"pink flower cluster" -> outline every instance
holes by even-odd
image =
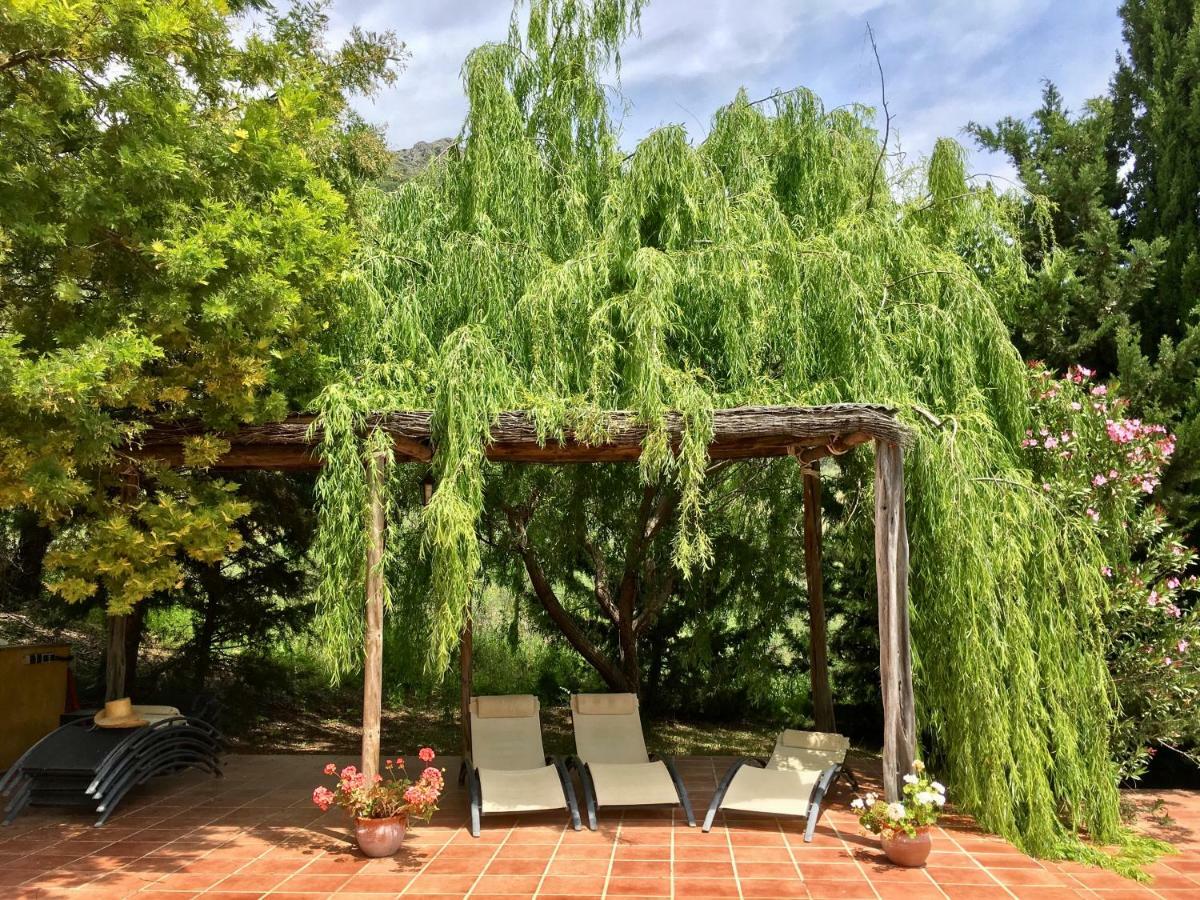
[[[384,765],[389,777],[378,774],[371,777],[350,764],[339,771],[334,763],[327,763],[323,769],[324,775],[336,777],[337,782],[334,789],[319,785],[312,793],[312,800],[323,812],[336,804],[347,810],[351,815],[361,818],[383,818],[400,815],[427,821],[437,807],[437,802],[444,788],[444,776],[442,770],[427,765],[415,783],[404,776],[405,762],[402,756],[384,759]],[[424,763],[432,762],[436,755],[430,747],[422,747],[418,754]]]

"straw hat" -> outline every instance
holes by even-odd
[[[96,726],[104,728],[128,728],[148,725],[147,721],[136,714],[129,697],[106,702],[103,710],[96,714],[94,721]]]

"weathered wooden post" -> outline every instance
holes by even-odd
[[[908,600],[908,573],[909,551],[905,517],[902,449],[896,444],[877,440],[875,478],[875,530],[881,681],[884,717],[883,780],[886,799],[892,801],[899,799],[903,775],[910,771],[915,755],[915,711],[913,695]]]
[[[803,494],[805,565],[808,596],[810,637],[810,678],[815,724],[818,731],[833,733],[836,729],[832,695],[829,676],[827,641],[827,627],[823,595],[821,481],[818,467],[820,461],[814,461],[803,469]]]
[[[378,770],[381,730],[382,696],[382,632],[385,585],[384,558],[386,527],[383,490],[388,454],[380,453],[372,456],[367,465],[368,507],[368,536],[365,602],[363,718],[361,771],[372,781]]]
[[[465,758],[471,755],[470,714],[470,703],[472,694],[473,672],[473,626],[471,609],[468,605],[460,636],[460,710],[461,750]]]

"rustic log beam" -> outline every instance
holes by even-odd
[[[908,542],[905,519],[902,449],[897,445],[879,440],[876,445],[875,490],[875,542],[878,598],[881,682],[884,718],[883,779],[885,795],[889,802],[900,799],[903,775],[910,771],[915,755],[915,712],[912,680],[908,601]]]
[[[809,460],[845,452],[858,445],[874,439],[903,444],[909,433],[889,408],[863,404],[840,404],[818,407],[743,407],[714,411],[710,455],[714,460],[781,457],[801,449]],[[487,457],[496,462],[569,463],[634,461],[640,456],[647,429],[628,411],[610,412],[599,417],[604,428],[584,434],[566,428],[561,435],[541,436],[535,418],[525,411],[502,412],[492,425]],[[320,467],[320,431],[311,415],[297,415],[280,422],[249,426],[220,436],[230,443],[229,450],[217,462],[215,468],[244,469],[307,469]],[[427,462],[433,454],[430,412],[411,411],[381,414],[368,418],[368,427],[381,429],[392,439],[396,460]],[[174,466],[183,465],[183,441],[206,433],[201,427],[176,425],[151,428],[137,445],[125,450],[131,458],[160,460]],[[677,447],[683,427],[682,416],[669,413],[666,424],[672,442]]]
[[[367,463],[368,501],[368,541],[366,565],[364,644],[364,674],[361,770],[369,782],[373,781],[378,771],[381,730],[382,698],[382,641],[385,582],[384,577],[384,550],[386,535],[384,488],[385,470],[389,462],[386,454],[376,454]]]
[[[833,702],[829,676],[826,615],[823,596],[821,483],[819,471],[806,470],[803,475],[804,540],[806,582],[808,593],[810,646],[810,681],[816,730],[821,732],[836,733]]]

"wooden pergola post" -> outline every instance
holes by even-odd
[[[883,777],[885,796],[889,802],[899,800],[903,775],[910,771],[915,755],[915,713],[912,677],[908,599],[908,575],[909,553],[905,516],[902,450],[899,445],[877,439],[875,475],[875,540],[878,598],[881,685],[884,716]]]
[[[378,771],[381,730],[382,698],[382,631],[385,584],[384,555],[386,528],[383,488],[385,470],[388,463],[388,454],[382,453],[372,456],[367,466],[368,506],[368,534],[365,603],[363,715],[361,771],[372,781]]]
[[[472,694],[473,674],[473,632],[472,611],[468,605],[460,636],[460,711],[461,749],[464,757],[471,757],[470,712],[470,703]]]
[[[817,460],[803,468],[804,547],[809,611],[810,639],[810,678],[815,726],[820,732],[835,733],[836,728],[828,665],[827,628],[823,594],[821,483]]]

